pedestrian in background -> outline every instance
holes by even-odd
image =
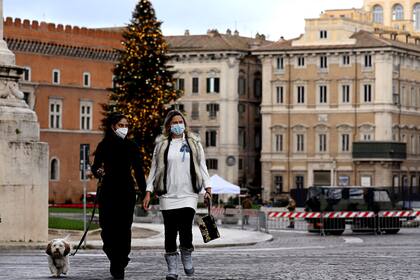
[[[294,199],[290,197],[289,200],[289,204],[288,202],[287,209],[288,209],[290,213],[294,213],[294,212],[296,208],[296,203]],[[295,229],[295,219],[292,217],[290,217],[289,220],[289,226],[287,228]]]
[[[193,244],[192,225],[198,201],[198,194],[205,187],[205,200],[208,204],[211,197],[211,190],[208,172],[206,165],[204,152],[198,136],[188,131],[186,122],[182,114],[176,110],[172,110],[167,114],[163,126],[163,134],[157,137],[153,156],[151,169],[147,181],[146,194],[143,203],[144,208],[147,209],[150,201],[150,193],[153,192],[159,196],[160,209],[164,218],[165,246],[165,258],[168,268],[166,279],[171,280],[178,278],[178,263],[177,234],[179,233],[181,259],[186,276],[191,276],[195,273],[192,261]]]
[[[131,249],[131,228],[133,220],[133,213],[136,200],[135,183],[132,174],[133,169],[137,183],[141,191],[145,191],[146,185],[141,156],[137,144],[127,138],[128,128],[128,122],[126,117],[119,113],[112,113],[102,121],[104,132],[104,138],[98,145],[94,154],[94,162],[92,166],[92,171],[95,177],[99,178],[102,177],[102,185],[98,196],[99,212],[99,219],[101,230],[101,236],[103,243],[103,249],[110,262],[110,272],[114,279],[124,279],[124,271],[130,260],[129,256]]]
[[[249,195],[247,195],[242,202],[242,208],[244,209],[243,216],[243,223],[244,225],[248,225],[249,223],[249,209],[252,209],[252,202]]]

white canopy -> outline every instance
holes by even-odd
[[[221,177],[217,175],[214,175],[210,177],[210,182],[213,194],[239,194],[240,192],[240,187],[229,182],[225,180]]]

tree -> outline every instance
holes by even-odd
[[[160,28],[161,24],[156,18],[154,10],[149,0],[140,0],[135,7],[130,23],[123,32],[123,49],[119,50],[119,60],[114,69],[114,83],[109,104],[103,105],[105,113],[120,112],[127,116],[135,141],[139,143],[144,162],[145,169],[149,169],[154,146],[154,138],[161,133],[161,126],[168,109],[168,104],[180,97],[180,92],[174,89],[173,72],[167,64],[169,58],[167,54],[168,46],[164,39]]]

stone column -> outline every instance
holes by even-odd
[[[1,18],[0,25],[0,65],[9,65],[14,66],[15,64],[15,55],[8,49],[7,44],[3,39],[3,0],[0,0],[0,14]]]
[[[1,36],[0,43],[0,242],[13,242],[48,241],[48,144],[40,142],[39,126],[35,112],[31,110],[23,99],[24,95],[19,89],[19,80],[23,72],[23,68],[15,66],[15,56],[7,47],[6,42],[2,39],[3,33],[2,0],[0,0],[0,32]]]

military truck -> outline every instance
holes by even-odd
[[[352,232],[384,232],[388,234],[395,234],[399,232],[402,222],[402,218],[396,217],[378,217],[378,212],[383,211],[402,210],[402,204],[395,201],[388,188],[352,186],[317,186],[308,188],[307,198],[305,205],[306,212],[318,212],[321,214],[315,218],[306,218],[308,225],[308,231],[319,233],[322,229],[325,234],[341,235],[346,228],[346,224],[351,226]],[[334,215],[329,216],[322,214],[334,212]]]

